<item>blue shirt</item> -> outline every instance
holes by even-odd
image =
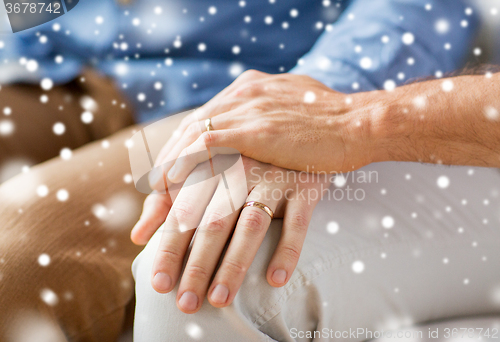
[[[42,78],[50,78],[56,83],[66,82],[78,75],[85,66],[92,66],[115,79],[118,85],[129,97],[136,110],[138,121],[151,120],[167,114],[204,103],[229,84],[244,70],[252,68],[271,73],[288,72],[308,75],[341,92],[365,91],[404,83],[413,78],[448,72],[459,67],[469,51],[470,44],[478,25],[474,9],[467,8],[461,0],[256,0],[213,0],[209,1],[197,0],[170,1],[166,0],[137,0],[128,5],[121,5],[113,0],[82,0],[72,11],[46,24],[18,33],[0,34],[0,83],[21,82],[39,83]]]

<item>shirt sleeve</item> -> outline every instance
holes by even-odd
[[[336,90],[347,93],[372,90],[384,87],[388,89],[418,77],[444,74],[460,67],[468,53],[478,27],[478,18],[475,10],[461,0],[352,0],[345,9],[339,19],[333,24],[327,25],[325,31],[310,51],[298,61],[298,65],[289,72],[308,75]]]
[[[15,33],[4,33],[10,30],[8,23],[0,23],[1,28],[0,39],[0,83],[37,83],[44,78],[51,78],[54,83],[64,83],[76,77],[87,64],[92,63],[92,58],[104,58],[117,34],[117,27],[118,5],[111,1],[80,1],[78,8],[44,24]],[[107,21],[96,30],[96,26],[93,21],[97,13],[106,13]]]

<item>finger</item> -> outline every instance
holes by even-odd
[[[298,262],[311,218],[314,206],[309,204],[304,200],[293,199],[287,202],[284,216],[283,227],[280,239],[268,267],[267,274],[267,278],[268,282],[271,286],[278,287],[285,285],[289,280]]]
[[[157,190],[163,189],[164,185],[164,175],[166,175],[172,167],[185,148],[194,143],[206,130],[205,121],[196,121],[189,125],[180,138],[174,143],[169,152],[165,155],[163,160],[157,162],[158,165],[149,178],[150,187]],[[242,119],[235,113],[229,112],[212,119],[212,125],[218,130],[220,130],[233,127],[237,121]],[[201,161],[207,160],[206,158]],[[188,173],[184,176],[187,177]]]
[[[168,159],[167,156],[172,154],[171,151],[177,142],[185,133],[191,125],[197,122],[203,122],[207,119],[229,111],[237,106],[237,104],[242,100],[228,98],[227,96],[232,90],[232,85],[230,85],[192,113],[186,116],[181,122],[178,128],[173,133],[158,155],[155,165],[157,166],[161,164],[163,160]],[[202,131],[204,131],[204,127],[202,127]]]
[[[245,207],[242,211],[230,243],[227,250],[220,267],[216,274],[208,293],[209,302],[216,307],[223,307],[229,305],[233,300],[242,283],[246,273],[252,262],[264,238],[271,221],[270,217],[264,210],[254,207]],[[267,196],[260,196],[267,192],[258,185],[250,194],[247,201],[255,200],[261,202],[265,201],[271,210],[275,211],[278,203]]]
[[[230,97],[229,95],[233,93],[244,83],[261,79],[271,76],[269,74],[255,70],[248,70],[244,72],[229,85],[210,100],[198,109],[199,120],[201,120],[215,116],[228,111],[236,107],[243,100]]]
[[[144,203],[142,214],[139,220],[131,231],[131,240],[138,245],[145,245],[160,226],[165,220],[172,204],[169,195],[153,194],[147,197]]]
[[[182,275],[177,296],[177,305],[180,310],[186,313],[193,313],[199,310],[206,295],[210,280],[214,272],[226,243],[230,234],[233,229],[237,219],[238,211],[233,213],[228,203],[227,192],[223,181],[220,181],[217,189],[206,211],[200,227],[197,229],[188,260]]]
[[[155,170],[150,173],[149,178],[150,187],[157,190],[163,189],[164,177],[168,172],[175,162],[175,160],[179,155],[183,148],[182,146],[191,144],[196,138],[200,136],[204,130],[200,121],[194,121],[185,129],[181,136],[174,140],[168,140],[169,147],[167,151],[165,146],[160,154],[162,154],[161,159],[158,157],[155,163],[156,167]],[[178,141],[182,141],[181,145]]]
[[[240,147],[245,145],[247,138],[245,138],[240,127],[235,129],[231,129],[211,131],[202,133],[195,142],[188,146],[179,154],[183,158],[178,158],[168,173],[168,179],[174,183],[178,183],[185,179],[198,164],[212,158],[218,154],[232,154],[243,151]],[[208,153],[196,153],[204,150]]]
[[[205,210],[217,186],[217,178],[213,177],[200,182],[182,188],[175,200],[165,222],[159,247],[153,263],[152,274],[152,286],[157,292],[164,293],[171,291],[178,279],[180,274],[184,257],[196,227],[198,226]]]
[[[173,147],[177,140],[181,137],[183,133],[190,124],[194,122],[200,121],[199,117],[198,108],[193,111],[182,119],[177,129],[173,131],[171,136],[167,142],[162,148],[159,153],[155,161],[155,166],[161,165],[161,161],[163,161],[172,147]]]
[[[156,166],[161,164],[177,141],[184,133],[188,126],[197,121],[202,121],[208,118],[211,118],[220,114],[225,113],[237,107],[242,100],[228,97],[228,95],[235,91],[237,87],[243,83],[268,77],[272,75],[255,70],[248,70],[243,73],[234,81],[211,99],[192,113],[188,115],[184,118],[176,131],[174,131],[172,136],[160,152],[156,160],[157,161]]]

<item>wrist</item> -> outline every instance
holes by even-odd
[[[410,131],[414,126],[407,115],[406,110],[402,110],[403,106],[398,98],[391,92],[381,90],[356,94],[353,103],[355,109],[349,112],[352,116],[351,121],[351,126],[357,126],[356,129],[363,131],[362,139],[358,139],[359,146],[357,148],[364,152],[364,156],[365,164],[387,161],[402,160],[403,157],[398,149],[401,148],[401,137],[412,135]]]
[[[495,83],[482,76],[461,76],[448,79],[443,79],[411,84],[398,88],[391,92],[380,91],[376,101],[378,108],[370,118],[370,140],[372,162],[391,161],[407,161],[454,165],[499,166],[498,142],[499,124],[487,119],[484,113],[485,104],[496,106],[497,101],[495,87]],[[453,91],[446,90],[447,83],[451,84]]]
[[[427,139],[425,129],[423,126],[425,114],[428,113],[426,106],[432,94],[420,93],[418,84],[416,84],[415,89],[397,89],[391,92],[383,91],[378,91],[372,105],[370,116],[370,131],[369,139],[370,162],[399,161],[422,161],[420,153],[420,148],[424,139]]]

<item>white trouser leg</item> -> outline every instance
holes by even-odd
[[[175,290],[169,294],[157,294],[150,285],[150,271],[159,240],[157,233],[134,262],[133,269],[136,285],[137,300],[134,342],[190,341],[198,339],[204,341],[330,341],[360,341],[370,338],[370,333],[438,319],[500,312],[500,173],[495,169],[432,166],[413,163],[379,163],[364,168],[365,182],[371,170],[371,182],[364,183],[360,172],[350,175],[342,189],[345,198],[338,200],[342,192],[338,190],[322,201],[315,210],[298,266],[288,284],[282,288],[272,288],[265,279],[266,268],[280,235],[281,220],[274,220],[232,306],[217,310],[206,301],[198,313],[190,315],[180,312],[175,305]],[[354,190],[359,189],[358,200],[348,200],[348,186],[351,190],[350,198],[354,198]]]

